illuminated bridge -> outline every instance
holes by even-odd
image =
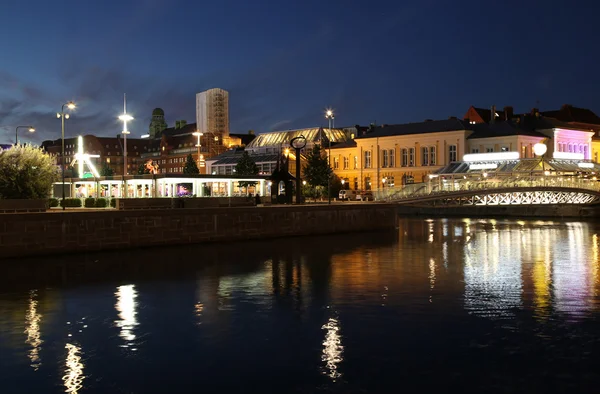
[[[600,183],[596,176],[600,171],[600,166],[594,163],[559,160],[544,161],[536,160],[519,160],[514,163],[502,163],[496,167],[479,164],[474,166],[467,163],[454,163],[430,175],[428,182],[407,185],[397,188],[385,188],[375,193],[375,200],[418,206],[489,206],[524,205],[561,205],[566,204],[589,205],[600,203]],[[502,171],[503,168],[511,171]]]

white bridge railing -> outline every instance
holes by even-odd
[[[597,192],[600,192],[600,182],[593,178],[572,177],[560,176],[509,176],[511,177],[475,179],[450,178],[436,177],[427,182],[411,184],[392,188],[384,188],[373,192],[375,201],[396,201],[434,195],[453,193],[464,191],[501,189],[508,188],[520,188],[524,189],[544,187],[555,187],[579,189],[585,189]]]

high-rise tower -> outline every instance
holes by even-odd
[[[209,156],[213,156],[222,152],[224,148],[224,142],[229,139],[229,124],[228,101],[228,91],[218,88],[213,88],[196,95],[196,120],[198,131],[202,132],[206,139]]]

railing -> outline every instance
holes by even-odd
[[[465,191],[503,189],[508,188],[521,188],[526,189],[531,188],[548,187],[582,189],[591,190],[596,192],[600,192],[600,182],[594,179],[577,177],[553,176],[542,177],[536,176],[522,176],[516,177],[512,176],[503,178],[493,178],[480,180],[453,178],[442,179],[437,177],[428,182],[412,184],[396,188],[384,188],[374,192],[374,198],[378,201],[394,201],[436,195]]]

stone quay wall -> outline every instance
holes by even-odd
[[[0,214],[0,259],[20,257],[141,247],[258,239],[295,236],[394,229],[397,218],[396,206],[392,204],[363,204],[322,205],[219,208],[189,209],[162,209],[125,211],[113,210],[89,211],[57,211],[41,213],[14,213]]]
[[[546,217],[589,218],[600,216],[600,206],[591,206],[571,204],[559,205],[516,205],[494,206],[453,206],[449,207],[439,206],[420,206],[400,205],[399,203],[397,211],[398,215],[409,216],[455,217],[501,217],[524,218]]]

